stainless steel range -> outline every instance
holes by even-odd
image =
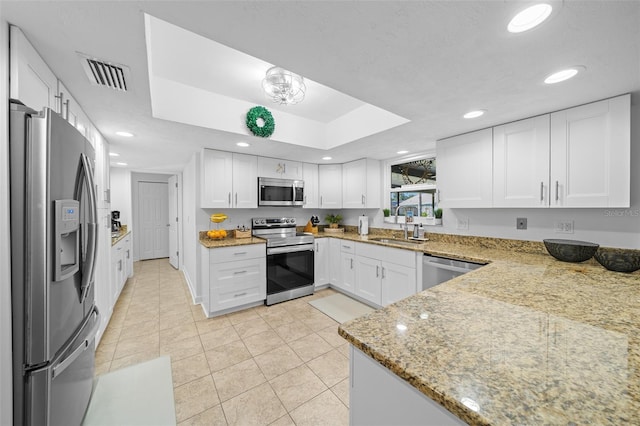
[[[313,294],[314,288],[314,236],[296,232],[296,218],[252,218],[252,235],[267,240],[267,295],[266,304],[270,305],[300,297]]]

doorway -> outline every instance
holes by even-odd
[[[169,257],[169,232],[170,228],[169,219],[169,200],[168,183],[164,182],[156,182],[138,181],[138,207],[140,238],[140,260],[163,258]]]

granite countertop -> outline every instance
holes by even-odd
[[[117,236],[112,236],[114,235],[112,232],[111,242],[111,246],[113,246],[115,245],[123,239],[123,238],[131,233],[132,232],[125,229],[120,231]]]
[[[211,239],[206,236],[206,231],[200,231],[199,236],[199,241],[201,245],[207,248],[216,248],[237,246],[253,244],[265,244],[266,240],[257,237],[241,238],[236,239],[232,236],[229,236],[223,239]],[[230,231],[228,235],[232,235],[232,231]]]
[[[442,241],[428,241],[412,249],[416,251],[489,263],[481,268],[340,326],[338,333],[354,345],[469,424],[624,424],[637,422],[640,417],[640,271],[629,274],[608,271],[595,262],[567,263],[556,260],[538,248],[538,243],[500,240],[492,247],[448,242],[444,236]],[[369,238],[347,233],[340,238],[364,242]],[[399,323],[407,327],[403,332],[398,327]]]

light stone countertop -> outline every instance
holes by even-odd
[[[114,237],[113,235],[111,238],[111,245],[112,247],[122,240],[126,236],[130,234],[132,232],[125,229],[123,230],[121,230],[118,235]]]
[[[255,237],[243,238],[236,238],[229,236],[223,239],[211,239],[206,236],[206,231],[199,231],[199,241],[201,245],[207,248],[214,248],[229,247],[245,245],[256,244],[266,244],[266,241],[267,240]],[[229,231],[229,235],[232,235],[233,231]]]
[[[608,271],[593,260],[578,264],[561,262],[545,253],[542,243],[492,239],[457,239],[432,235],[436,240],[417,245],[413,250],[442,256],[491,263],[481,268],[340,326],[339,333],[353,345],[462,419],[471,424],[638,424],[640,417],[640,271],[630,274]],[[342,238],[367,243],[369,238],[347,232]],[[397,324],[406,325],[406,331],[399,331]]]

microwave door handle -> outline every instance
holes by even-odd
[[[93,176],[88,157],[82,152],[77,172],[74,198],[81,201],[83,184],[86,186],[89,200],[88,212],[89,216],[86,226],[88,231],[87,240],[87,249],[86,256],[82,271],[81,287],[81,301],[84,301],[92,284],[95,271],[97,244],[97,206]]]

